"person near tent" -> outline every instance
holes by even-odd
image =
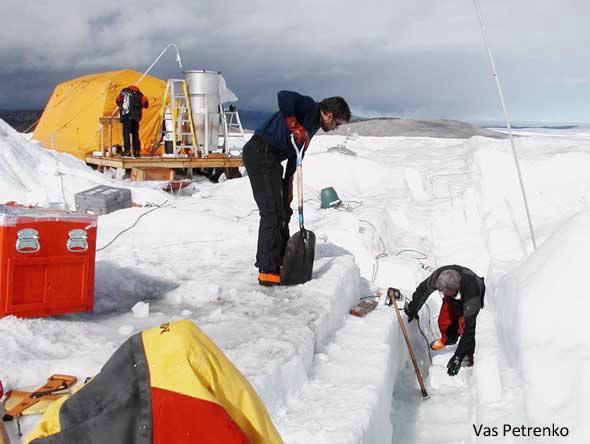
[[[467,366],[472,366],[474,362],[476,318],[484,303],[485,288],[484,279],[478,276],[470,269],[459,265],[448,265],[437,269],[417,287],[410,302],[404,307],[409,322],[418,317],[418,312],[430,295],[437,289],[442,295],[443,301],[439,315],[438,321],[441,337],[430,344],[431,349],[440,350],[459,341],[455,352],[447,364],[447,373],[451,376],[455,376],[459,371],[463,360],[465,357]]]
[[[141,146],[139,135],[139,127],[142,116],[142,110],[150,105],[147,98],[142,93],[136,85],[131,85],[122,89],[116,99],[116,103],[119,108],[120,120],[122,124],[123,133],[124,155],[129,156],[130,154],[131,143],[130,139],[132,139],[133,150],[132,155],[139,158]]]
[[[279,91],[278,96],[278,110],[257,129],[252,137],[245,145],[243,151],[243,159],[260,216],[256,261],[255,265],[259,270],[258,280],[261,285],[280,285],[280,271],[282,259],[289,236],[288,224],[292,213],[291,204],[293,196],[293,177],[296,170],[296,153],[291,143],[291,135],[297,144],[306,150],[312,137],[320,128],[327,132],[350,120],[351,114],[348,104],[342,97],[332,97],[324,99],[318,103],[310,97],[291,91]],[[286,170],[284,176],[281,162],[287,160]]]

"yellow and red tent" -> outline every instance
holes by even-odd
[[[194,323],[188,320],[181,320],[145,330],[129,338],[111,357],[99,374],[68,399],[62,398],[49,406],[40,422],[24,441],[31,444],[95,444],[118,443],[156,444],[194,443],[211,444],[282,444],[282,440],[264,406],[254,389],[223,353]]]

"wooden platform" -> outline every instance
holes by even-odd
[[[243,161],[241,156],[226,156],[223,154],[213,153],[206,158],[186,157],[174,157],[146,156],[137,158],[116,156],[112,157],[94,156],[91,155],[86,157],[86,163],[103,167],[108,167],[124,169],[141,168],[141,169],[160,168],[180,169],[181,168],[235,168],[243,166]]]

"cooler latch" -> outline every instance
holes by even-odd
[[[83,252],[88,250],[88,244],[87,240],[88,236],[86,231],[82,229],[76,229],[69,231],[69,238],[67,242],[67,247],[68,251],[73,252]]]
[[[30,228],[18,230],[17,234],[16,249],[19,253],[37,253],[40,249],[39,234],[37,230]]]

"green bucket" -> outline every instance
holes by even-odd
[[[321,196],[320,194],[321,204],[321,208],[324,209],[336,207],[342,203],[335,190],[333,187],[328,187],[321,190]]]

